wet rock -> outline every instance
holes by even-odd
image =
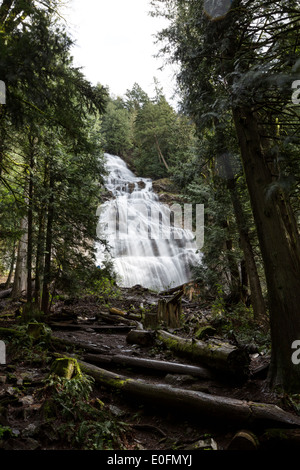
[[[122,410],[116,406],[114,405],[109,405],[109,409],[112,414],[116,417],[121,417],[125,415],[126,413]]]
[[[199,440],[192,444],[188,445],[185,449],[186,450],[218,450],[218,448],[217,444],[214,439],[210,438],[209,439],[201,440]]]

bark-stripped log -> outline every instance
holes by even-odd
[[[92,354],[88,354],[84,356],[84,361],[94,364],[119,365],[132,368],[151,370],[157,373],[166,374],[170,373],[175,374],[183,374],[192,376],[203,379],[212,379],[213,377],[211,372],[204,368],[186,364],[175,363],[164,361],[154,360],[121,355],[107,356]]]

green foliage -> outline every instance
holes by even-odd
[[[159,95],[155,100],[146,102],[139,110],[136,116],[134,130],[134,140],[136,145],[136,149],[134,153],[134,164],[139,174],[148,176],[154,179],[159,179],[169,175],[172,167],[176,165],[178,161],[185,160],[193,141],[193,133],[194,129],[190,122],[183,116],[176,113],[163,95]]]
[[[0,423],[0,441],[3,440],[5,440],[9,438],[14,436],[15,434],[13,430],[8,426],[2,426]]]
[[[97,298],[100,303],[106,304],[110,304],[110,301],[114,299],[121,299],[121,291],[118,287],[114,279],[109,278],[105,277],[101,277],[101,278],[94,281],[91,287],[86,290],[87,295],[91,295]]]
[[[257,351],[263,354],[270,354],[271,342],[270,334],[263,325],[259,324],[255,319],[253,313],[253,309],[240,302],[237,305],[230,309],[222,304],[222,314],[213,310],[211,324],[216,328],[219,334],[226,338],[226,337],[230,340],[235,339],[240,345],[251,346],[257,349]]]
[[[217,290],[217,295],[213,303],[211,308],[213,317],[216,318],[222,317],[225,313],[226,302],[225,301],[223,288],[220,284],[216,286]]]
[[[61,439],[65,442],[72,444],[75,448],[83,450],[102,450],[123,449],[121,438],[124,428],[123,424],[116,422],[109,412],[99,400],[91,400],[91,394],[93,390],[94,380],[90,377],[82,373],[75,376],[71,379],[62,378],[52,374],[46,379],[43,393],[47,400],[45,403],[48,416],[48,421],[52,423]]]
[[[107,153],[123,156],[128,154],[132,148],[133,144],[132,139],[132,119],[130,113],[125,107],[124,103],[119,99],[114,100],[110,99],[102,122],[101,133],[103,137],[103,145]]]
[[[94,264],[94,242],[96,238],[97,212],[101,191],[103,167],[101,140],[99,139],[100,117],[106,106],[107,92],[100,84],[93,86],[87,81],[79,69],[74,67],[70,53],[72,42],[60,20],[57,8],[59,2],[30,2],[28,9],[26,2],[11,1],[11,7],[6,11],[5,6],[0,7],[0,19],[1,25],[0,42],[1,48],[0,75],[7,85],[8,90],[7,103],[0,111],[0,211],[1,215],[0,238],[0,249],[3,267],[7,272],[17,259],[17,268],[22,267],[16,278],[37,279],[36,303],[43,294],[42,310],[46,312],[48,308],[50,283],[55,278],[71,290],[84,270]],[[21,255],[16,251],[21,243],[27,255],[27,266],[21,263]],[[18,287],[15,282],[14,297],[19,296]],[[28,302],[32,301],[32,294],[28,293]],[[18,10],[17,20],[13,15]]]
[[[11,359],[15,361],[21,361],[32,366],[46,366],[51,359],[48,350],[51,331],[45,324],[41,324],[42,328],[42,333],[36,338],[30,335],[28,323],[18,325],[17,329],[18,335],[14,335],[9,342],[8,349]]]

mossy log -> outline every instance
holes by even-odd
[[[249,369],[250,359],[248,354],[245,350],[221,341],[212,341],[206,342],[198,340],[192,340],[179,337],[162,330],[158,330],[157,335],[157,339],[162,341],[167,347],[175,353],[188,357],[199,362],[200,363],[218,371],[243,377],[249,375]]]
[[[18,337],[22,337],[23,335],[23,333],[19,331],[12,328],[0,328],[0,339],[3,339],[8,338],[12,336]]]
[[[83,357],[86,362],[90,362],[94,364],[119,365],[132,368],[149,370],[156,373],[165,375],[169,373],[190,375],[202,379],[208,380],[213,378],[212,372],[204,368],[186,364],[183,364],[157,360],[140,358],[122,355],[106,356],[95,354],[88,354]]]
[[[78,360],[79,365],[82,372],[93,377],[98,384],[117,391],[124,395],[144,402],[158,405],[164,408],[175,409],[177,413],[191,414],[194,417],[200,417],[204,419],[208,419],[210,423],[215,420],[225,424],[226,426],[231,422],[258,427],[274,426],[275,424],[291,428],[300,427],[300,418],[289,413],[274,405],[262,403],[249,402],[231,398],[216,396],[199,392],[176,388],[168,385],[154,384],[139,380],[132,379],[103,369],[85,362]]]
[[[207,338],[205,337],[213,336],[216,332],[215,328],[209,325],[205,325],[198,328],[195,334],[195,338],[198,340],[201,340]]]

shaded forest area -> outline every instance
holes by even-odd
[[[39,417],[43,423],[43,445],[55,447],[66,429],[66,448],[139,449],[120,425],[121,417],[109,410],[94,387],[100,375],[86,365],[88,353],[103,356],[107,345],[110,359],[118,356],[112,343],[114,327],[118,330],[121,352],[129,348],[123,342],[126,328],[137,333],[130,355],[175,361],[174,341],[164,342],[165,334],[176,334],[196,345],[203,340],[211,347],[216,341],[245,352],[250,362],[250,370],[230,387],[230,377],[219,386],[202,385],[204,409],[227,420],[226,410],[212,407],[206,395],[237,396],[244,402],[228,404],[231,413],[238,417],[255,416],[255,405],[246,405],[255,385],[260,390],[256,401],[282,405],[279,411],[265,406],[265,416],[256,418],[263,423],[262,442],[270,442],[265,428],[284,425],[289,428],[287,440],[298,446],[300,378],[297,350],[300,339],[300,279],[299,202],[300,11],[298,1],[256,1],[208,2],[201,0],[152,0],[152,15],[167,17],[170,25],[157,36],[162,56],[177,66],[178,106],[176,110],[169,104],[157,80],[152,98],[137,83],[122,97],[117,97],[100,84],[92,86],[79,69],[74,67],[70,51],[72,42],[59,15],[59,1],[36,1],[4,0],[0,6],[0,78],[6,86],[5,102],[0,107],[0,251],[1,286],[0,295],[1,340],[7,341],[9,365],[2,365],[3,394],[0,398],[0,443],[18,439],[12,430],[10,407],[20,406],[34,416],[38,399],[44,400]],[[108,198],[103,184],[105,152],[121,156],[138,175],[152,178],[161,201],[205,204],[205,237],[202,266],[194,270],[194,280],[180,295],[180,314],[175,325],[166,318],[155,319],[161,303],[161,293],[138,291],[132,299],[130,291],[119,289],[112,265],[98,271],[95,262],[97,207]],[[54,331],[76,330],[79,325],[98,333],[97,346],[69,343],[66,337],[58,339]],[[128,365],[116,370],[125,377],[121,385],[115,376],[108,373],[107,380],[113,389],[141,397],[146,391],[127,381]],[[75,353],[79,362],[67,362],[70,369],[57,369],[57,359],[67,353]],[[186,361],[185,366],[212,366],[202,357]],[[32,434],[21,434],[26,448],[37,441],[32,427]],[[181,399],[168,389],[165,396],[177,406]],[[215,448],[215,440],[202,438],[204,448]],[[165,431],[148,423],[164,439],[171,428]],[[250,434],[244,441],[257,448],[257,440]],[[182,448],[183,433],[176,442],[165,446]],[[61,409],[66,410],[65,421],[56,423]],[[195,407],[201,415],[203,409],[195,397]],[[102,371],[101,385],[106,390],[105,375]],[[102,392],[108,401],[116,397]],[[29,395],[33,402],[21,402]],[[207,430],[193,431],[204,436]],[[151,298],[144,309],[146,295]],[[272,435],[276,443],[280,435]],[[226,441],[223,433],[220,446]]]

